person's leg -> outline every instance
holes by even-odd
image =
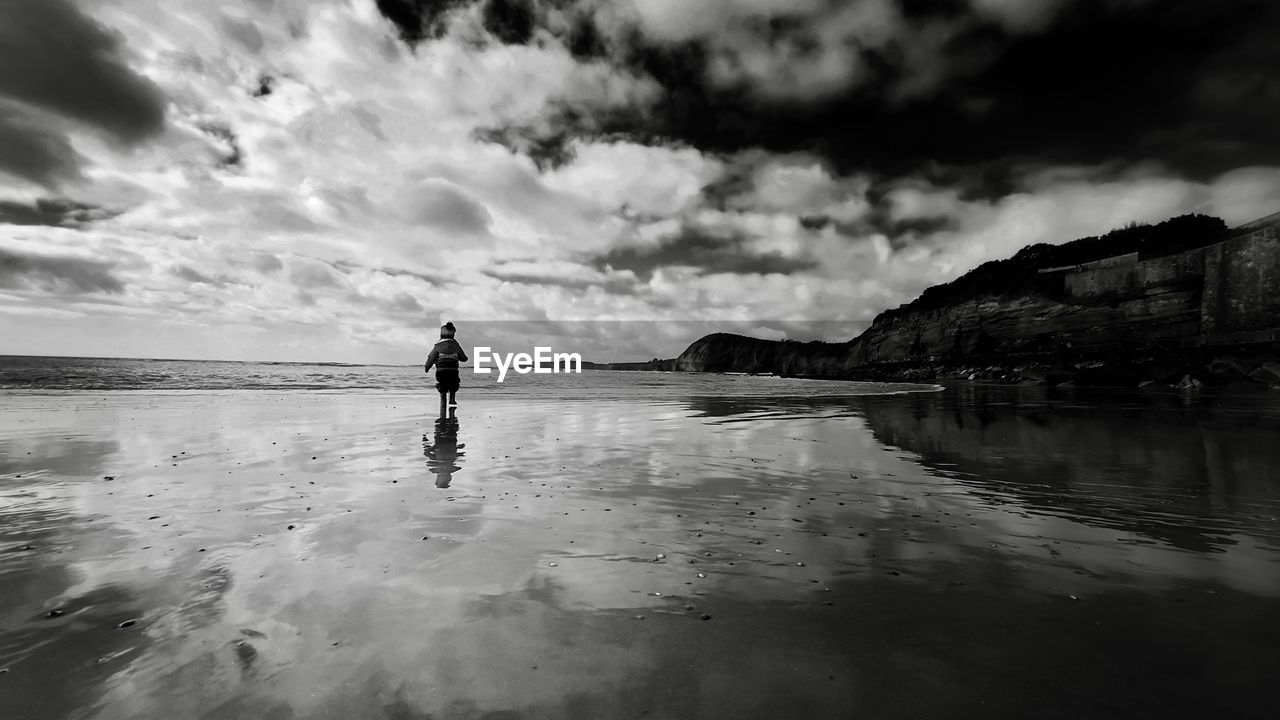
[[[442,394],[442,402],[446,402],[445,396],[447,393],[447,402],[451,405],[456,405],[456,392],[459,388],[460,384],[460,371],[455,369],[442,369],[438,371],[437,380],[437,387]]]
[[[445,392],[441,391],[440,394],[440,417],[445,419],[447,408],[447,396]]]

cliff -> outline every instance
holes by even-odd
[[[1257,346],[1280,341],[1280,241],[1280,214],[1231,231],[1218,219],[1191,214],[1151,226],[1134,226],[1057,246],[1033,245],[1005,260],[989,262],[951,282],[927,289],[917,300],[878,315],[866,332],[845,343],[797,343],[714,333],[695,342],[675,360],[676,370],[760,372],[796,375],[895,379],[969,375],[997,366],[1034,365],[1033,379],[1042,379],[1052,367],[1065,364],[1096,366],[1099,360],[1134,362],[1141,356],[1181,360],[1189,367],[1212,362],[1213,348]],[[1275,357],[1262,354],[1241,375],[1247,375]],[[1148,370],[1134,370],[1133,375],[1164,381]],[[1074,379],[1074,370],[1056,373],[1061,378]]]
[[[689,346],[675,361],[675,371],[771,373],[797,375],[836,375],[851,368],[853,343],[838,343],[782,341],[772,341],[724,333],[716,333],[703,337]]]

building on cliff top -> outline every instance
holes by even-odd
[[[1182,344],[1229,344],[1280,341],[1280,212],[1233,228],[1228,239],[1198,249],[1157,257],[1142,257],[1137,251],[1078,265],[1040,270],[1041,275],[1061,274],[1066,302],[1102,300],[1115,310],[1127,305],[1150,326],[1160,328],[1159,336],[1180,340]]]

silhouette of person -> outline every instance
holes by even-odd
[[[447,416],[442,416],[435,421],[434,433],[430,438],[424,432],[423,439],[424,455],[427,459],[427,467],[436,477],[435,485],[439,488],[449,488],[453,473],[462,469],[458,464],[465,453],[460,451],[466,446],[458,443],[459,424],[456,415],[456,408],[449,408]]]
[[[454,339],[456,330],[452,322],[448,322],[440,328],[441,339],[433,346],[424,365],[424,372],[429,373],[432,367],[436,368],[437,389],[440,394],[441,417],[445,416],[445,406],[457,406],[456,394],[460,386],[460,364],[469,360],[461,345]]]

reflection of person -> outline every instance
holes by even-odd
[[[442,417],[436,420],[434,433],[431,439],[424,433],[423,438],[424,455],[428,460],[427,464],[429,471],[436,475],[436,487],[446,488],[450,485],[453,473],[461,469],[458,463],[465,453],[460,452],[466,445],[457,443],[459,424],[454,414],[456,409],[451,408],[447,417]]]
[[[454,339],[455,329],[452,322],[447,322],[440,330],[441,340],[436,343],[429,354],[423,371],[429,373],[433,365],[436,367],[436,386],[441,398],[441,417],[445,415],[446,394],[450,405],[456,405],[456,393],[460,386],[460,364],[469,360],[460,344]]]

